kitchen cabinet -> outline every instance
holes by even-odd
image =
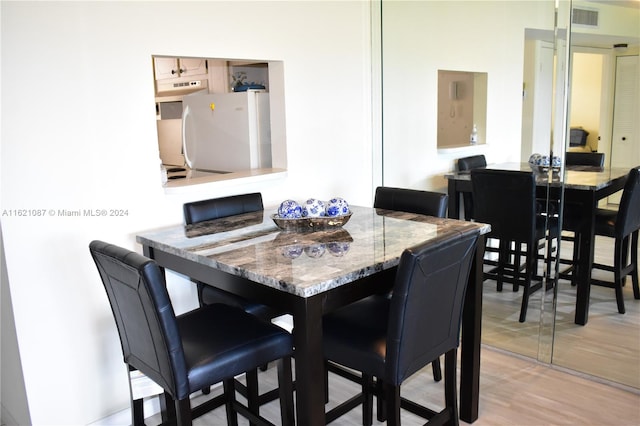
[[[165,80],[174,79],[182,77],[190,77],[206,75],[207,73],[207,60],[203,58],[182,58],[160,57],[154,57],[154,71],[156,80]]]

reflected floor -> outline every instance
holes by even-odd
[[[635,388],[640,390],[640,300],[634,300],[630,277],[624,289],[625,315],[617,313],[614,290],[596,286],[591,287],[589,319],[587,326],[574,325],[576,289],[566,280],[559,280],[555,341],[553,353],[553,364]],[[526,323],[518,323],[522,292],[513,292],[510,284],[505,286],[502,292],[496,292],[495,281],[487,280],[484,285],[482,342],[488,345],[537,359],[541,293],[535,293],[531,297]],[[597,237],[595,262],[610,264],[613,252],[613,239]],[[613,274],[602,271],[595,271],[594,276],[610,280]],[[562,242],[563,252],[570,253],[571,243]],[[552,293],[548,292],[545,307],[549,310]]]

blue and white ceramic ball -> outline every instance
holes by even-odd
[[[291,246],[286,246],[281,249],[281,252],[284,257],[290,259],[295,259],[299,257],[303,252],[304,251],[304,247],[300,245],[289,245]]]
[[[320,200],[313,198],[309,198],[302,207],[302,217],[323,217],[326,215],[326,211],[324,202]]]
[[[535,153],[531,155],[529,159],[529,163],[532,165],[542,165],[540,164],[541,160],[541,155],[537,153]]]
[[[341,257],[345,255],[349,250],[351,245],[347,242],[333,242],[326,245],[329,251],[333,256],[337,257]]]
[[[308,257],[313,258],[318,258],[324,255],[326,248],[324,244],[313,244],[304,248],[304,251]]]
[[[539,165],[546,167],[549,167],[550,165],[550,161],[549,156],[545,155],[541,155]]]
[[[278,209],[278,214],[280,218],[291,218],[293,219],[302,217],[302,208],[296,201],[292,200],[284,200],[280,205]]]
[[[326,215],[332,217],[341,216],[345,215],[349,213],[349,206],[346,200],[340,197],[335,197],[328,201],[326,207]]]

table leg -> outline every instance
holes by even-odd
[[[597,200],[593,199],[591,202],[591,206],[583,209],[584,212],[589,212],[583,224],[576,234],[577,240],[574,244],[578,244],[579,255],[578,264],[574,266],[574,272],[577,278],[577,286],[575,323],[581,325],[586,325],[588,321],[590,294],[590,280],[594,253],[595,215],[595,211],[597,207]]]
[[[460,193],[456,189],[456,183],[455,179],[448,179],[448,217],[455,219],[460,219]]]
[[[478,418],[479,406],[479,388],[482,312],[483,264],[485,237],[482,235],[478,237],[476,252],[473,262],[465,297],[462,324],[461,351],[460,396],[460,419],[465,422],[472,423]]]
[[[313,426],[314,425],[325,425],[324,372],[324,364],[322,344],[322,307],[321,298],[317,296],[299,300],[293,311],[294,326],[295,364],[296,396],[297,424]]]

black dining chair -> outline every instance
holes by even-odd
[[[401,256],[395,277],[394,288],[390,298],[368,297],[327,314],[323,319],[323,341],[324,355],[329,361],[362,373],[362,390],[360,394],[326,412],[326,423],[331,422],[356,406],[363,405],[363,426],[372,425],[373,396],[384,402],[387,425],[399,425],[401,407],[438,424],[458,424],[456,365],[463,302],[478,235],[467,234],[425,243],[406,249]],[[445,408],[437,411],[400,397],[401,384],[432,361],[444,354],[445,358],[444,380]],[[383,382],[382,389],[373,382],[375,377]]]
[[[597,209],[595,219],[595,235],[614,238],[614,265],[607,265],[594,263],[593,268],[600,269],[614,273],[614,281],[608,281],[591,278],[591,284],[603,286],[615,289],[618,312],[624,315],[625,311],[623,292],[626,276],[631,275],[634,297],[640,300],[640,293],[638,271],[638,240],[640,229],[640,166],[631,169],[624,187],[618,210],[614,211],[606,209]]]
[[[260,193],[250,193],[185,203],[183,206],[185,225],[192,225],[211,220],[247,213],[262,211],[263,207],[262,197]],[[199,302],[201,306],[216,303],[223,303],[238,307],[263,319],[268,320],[282,314],[271,307],[236,295],[221,289],[196,281]]]
[[[444,193],[421,190],[380,186],[376,188],[374,202],[374,208],[380,208],[384,209],[414,213],[443,218],[446,217],[448,195]]]
[[[496,280],[498,292],[502,290],[503,282],[513,283],[514,291],[523,286],[523,294],[519,322],[525,322],[530,294],[541,288],[542,280],[532,284],[537,275],[539,242],[546,239],[547,251],[547,258],[551,260],[553,240],[558,238],[557,218],[538,214],[536,206],[536,181],[533,172],[485,169],[473,169],[471,173],[472,189],[475,202],[474,206],[476,221],[491,224],[491,231],[487,237],[499,239],[500,243],[497,266],[484,273],[485,279]],[[521,258],[524,257],[524,272],[522,272]],[[524,243],[525,249],[520,249]]]
[[[604,153],[592,152],[567,152],[565,155],[565,166],[583,166],[604,167],[605,155]]]
[[[167,291],[164,274],[154,261],[139,254],[117,246],[100,241],[92,241],[90,245],[90,252],[96,264],[110,303],[119,334],[124,361],[130,369],[138,370],[164,389],[165,412],[162,419],[180,425],[191,425],[193,419],[224,404],[226,408],[228,425],[237,425],[237,413],[241,414],[254,424],[263,425],[271,424],[235,399],[235,377],[271,361],[278,361],[279,392],[282,424],[294,425],[293,394],[291,359],[293,352],[293,340],[289,333],[277,326],[261,320],[239,308],[223,304],[206,305],[176,317]],[[192,393],[219,382],[223,383],[224,395],[211,399],[192,409],[190,399]],[[143,424],[142,405],[132,401],[132,416],[135,425]]]
[[[473,156],[465,157],[458,159],[457,163],[457,167],[458,171],[469,171],[473,169],[486,167],[487,165],[486,159],[484,155],[475,155]],[[463,193],[464,214],[466,220],[474,220],[473,197],[472,193],[468,192]]]
[[[374,208],[379,208],[420,214],[442,218],[446,217],[447,211],[448,195],[443,193],[421,190],[381,186],[376,188],[374,200]],[[442,378],[440,358],[436,358],[432,363],[433,376],[435,381],[440,381]]]
[[[183,209],[186,226],[198,224],[211,220],[247,213],[255,212],[264,210],[261,193],[249,193],[185,203]],[[193,280],[196,284],[199,303],[202,306],[218,303],[222,303],[237,307],[262,319],[268,321],[284,313],[272,307],[234,294],[230,292]],[[259,411],[259,406],[272,400],[278,395],[274,392],[270,392],[260,395],[258,391],[258,374],[256,370],[246,373],[246,387],[240,382],[235,383],[239,390],[248,400],[249,407],[253,410]],[[203,389],[206,394],[209,389]],[[262,366],[263,371],[267,366]]]
[[[577,246],[580,242],[580,236],[575,234],[580,225],[582,214],[582,209],[569,203],[565,203],[563,210],[563,216],[561,241],[572,242],[573,246],[570,260],[562,257],[558,260],[562,264],[569,265],[569,267],[561,271],[559,275],[560,277],[571,281],[572,286],[577,286],[575,270],[578,261],[577,254],[578,256]],[[589,152],[567,152],[565,155],[565,166],[586,166],[604,168],[605,153]],[[560,208],[555,207],[556,212]]]

